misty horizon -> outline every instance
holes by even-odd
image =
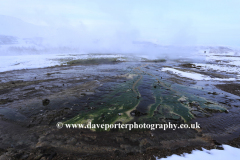
[[[219,3],[215,1],[192,2],[187,0],[183,1],[170,2],[160,1],[116,1],[112,2],[107,0],[99,1],[71,1],[67,2],[63,1],[52,1],[48,2],[34,1],[34,2],[26,0],[19,3],[15,0],[9,1],[2,1],[0,8],[0,48],[2,51],[2,55],[11,52],[49,52],[103,53],[107,53],[148,54],[149,51],[152,55],[167,53],[172,54],[175,52],[182,55],[186,55],[196,51],[194,47],[209,46],[222,46],[239,48],[239,42],[237,41],[240,27],[238,18],[236,16],[238,12],[237,7],[238,2],[234,0],[229,2],[224,0]]]

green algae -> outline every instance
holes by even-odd
[[[85,123],[86,125],[87,120],[91,120],[92,125],[93,124],[110,124],[117,121],[125,122],[125,123],[132,119],[131,118],[130,115],[126,113],[128,111],[136,107],[140,100],[141,99],[137,99],[137,96],[132,87],[133,83],[141,76],[137,76],[130,80],[129,80],[122,84],[114,88],[114,91],[107,95],[102,95],[104,96],[100,97],[98,101],[93,102],[89,104],[90,108],[96,108],[85,113],[81,113],[77,116],[65,122],[66,123]],[[99,107],[99,102],[103,103]],[[137,83],[136,88],[139,87]],[[98,130],[103,130],[101,129],[95,129]]]
[[[65,122],[66,123],[87,124],[90,122],[93,124],[112,124],[120,121],[123,123],[128,123],[132,121],[137,119],[139,123],[162,123],[167,122],[164,120],[174,120],[174,122],[188,122],[196,117],[192,113],[193,110],[196,110],[206,115],[208,110],[216,110],[220,112],[226,111],[226,108],[223,106],[199,96],[192,94],[197,89],[177,84],[175,84],[157,79],[157,78],[143,72],[137,72],[137,76],[132,76],[132,79],[128,80],[125,82],[112,87],[113,91],[107,94],[103,95],[97,100],[89,104],[90,108],[96,108],[91,110],[81,113],[77,116]],[[143,74],[152,85],[149,89],[151,92],[155,102],[148,106],[148,112],[146,115],[138,116],[134,116],[130,115],[130,112],[136,109],[139,104],[143,99],[140,94],[139,90],[139,86],[143,84],[142,76]],[[101,131],[106,129],[97,128],[96,131]],[[193,92],[188,92],[191,90]]]

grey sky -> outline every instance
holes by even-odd
[[[5,15],[19,18],[26,22],[32,23],[38,25],[47,26],[55,28],[64,27],[79,32],[85,32],[92,33],[91,36],[104,37],[116,36],[116,38],[121,38],[121,35],[129,35],[123,40],[129,39],[149,40],[156,41],[161,44],[174,45],[221,45],[240,46],[240,1],[238,0],[178,0],[104,0],[39,0],[0,0],[0,15]]]

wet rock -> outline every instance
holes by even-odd
[[[114,153],[117,157],[123,157],[127,155],[122,151],[118,150],[115,150]]]
[[[35,125],[42,124],[49,124],[54,121],[59,120],[65,117],[73,111],[69,108],[63,108],[65,109],[55,110],[50,110],[52,111],[47,110],[43,113],[39,114],[42,116],[36,115],[31,117],[31,124],[29,124],[29,127],[31,127]]]
[[[195,65],[190,63],[185,63],[187,64],[183,64],[180,66],[187,68],[195,68]]]
[[[222,144],[215,140],[213,140],[213,142],[215,146],[214,148],[217,149],[223,149],[223,148]]]
[[[177,100],[180,101],[178,102],[185,104],[187,101],[187,97],[183,96]]]
[[[151,146],[151,141],[150,141],[146,138],[145,138],[141,140],[139,146],[144,149],[145,149]]]
[[[12,158],[8,156],[5,155],[1,155],[0,158],[0,160],[12,160]]]
[[[135,112],[131,112],[131,115],[134,116],[135,116]]]
[[[43,154],[40,153],[38,154],[33,158],[37,160],[38,160],[43,157]]]
[[[214,104],[215,103],[209,102],[205,102],[206,105]]]
[[[117,137],[115,138],[118,143],[124,143],[124,138],[122,137]]]
[[[222,144],[215,140],[212,140],[215,145],[222,145]]]
[[[40,88],[41,87],[37,86],[33,88],[36,90],[39,90]]]
[[[26,159],[30,156],[28,154],[23,154],[20,159]]]
[[[35,154],[30,156],[28,159],[44,160],[51,160],[57,155],[55,151],[50,147],[41,147],[37,148],[37,151],[35,151]]]
[[[94,110],[96,108],[94,107],[89,107],[89,109]]]
[[[174,118],[176,119],[172,118],[158,119],[161,120],[163,122],[167,123],[171,122],[169,123],[179,124],[183,124],[184,122],[184,121],[180,115],[179,118]]]
[[[81,93],[82,96],[86,96],[86,93]]]
[[[36,145],[36,147],[45,147],[50,145],[50,143],[46,141],[42,142],[38,142]]]
[[[154,111],[154,116],[160,114],[160,112],[158,111]]]
[[[205,114],[200,112],[201,111],[191,111],[192,114],[197,117],[205,117]]]
[[[92,95],[96,92],[92,91],[88,91],[90,90],[80,93],[80,96],[83,96]]]
[[[137,110],[134,110],[129,113],[133,116],[140,116],[147,115],[147,113],[143,113]]]
[[[218,93],[214,92],[208,92],[208,94],[218,95]]]
[[[225,113],[229,113],[229,110],[225,110]]]
[[[139,151],[139,147],[134,147],[130,145],[125,144],[121,144],[120,147],[121,148],[124,150],[125,150],[126,153],[135,153]]]
[[[101,118],[105,118],[105,115],[103,114],[102,113]]]
[[[91,142],[95,141],[97,136],[91,136],[85,135],[83,138],[83,140],[90,142]]]
[[[199,103],[194,101],[189,103],[190,107],[195,107],[199,108]]]
[[[75,145],[77,143],[77,139],[73,137],[66,141],[67,144]]]
[[[209,108],[205,108],[204,110],[211,113],[217,113],[222,111],[214,109]]]
[[[43,106],[47,106],[50,102],[50,100],[49,99],[46,99],[42,100],[42,102]]]
[[[7,98],[5,99],[0,99],[0,104],[6,104],[10,102],[13,102],[14,100]]]

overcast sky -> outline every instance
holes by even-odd
[[[168,45],[217,45],[240,46],[240,0],[163,0],[0,0],[0,15],[12,16],[33,24],[38,25],[47,26],[55,28],[64,28],[73,29],[80,32],[84,31],[93,33],[99,36],[114,36],[121,39],[121,35],[129,35],[130,39],[141,40],[147,40],[156,41],[161,44]]]

